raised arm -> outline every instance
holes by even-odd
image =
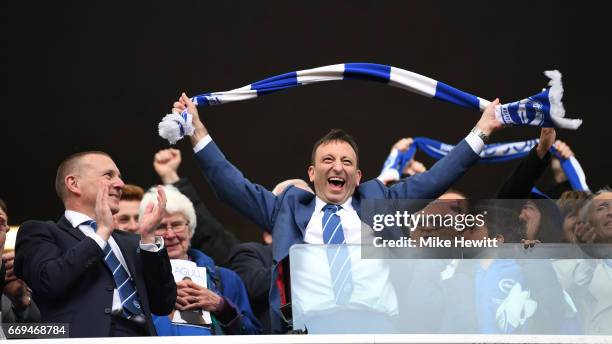
[[[177,172],[182,160],[180,151],[176,149],[165,149],[155,153],[153,165],[155,170],[164,184],[172,184],[192,202],[196,212],[197,224],[191,242],[192,247],[199,249],[207,253],[216,262],[221,265],[224,265],[230,251],[239,241],[233,233],[227,230],[223,224],[215,218],[201,199],[196,189],[188,178],[181,178]]]
[[[172,112],[179,113],[186,109],[193,117],[192,123],[195,129],[190,139],[195,152],[195,158],[201,170],[218,197],[261,228],[272,228],[272,221],[274,210],[277,204],[277,197],[260,185],[253,183],[246,179],[240,171],[228,161],[210,137],[208,131],[200,119],[197,108],[184,92],[179,99],[173,105]]]
[[[476,125],[464,140],[463,140],[446,156],[433,165],[430,170],[424,172],[405,179],[405,182],[401,182],[394,185],[389,189],[389,198],[395,198],[430,199],[435,199],[445,192],[475,163],[479,160],[479,155],[492,133],[502,128],[502,124],[495,118],[495,106],[499,104],[499,100],[497,99],[486,107]]]
[[[517,199],[528,198],[530,192],[539,178],[544,172],[550,160],[550,155],[549,150],[555,141],[556,133],[554,128],[542,128],[539,142],[521,162],[511,175],[502,186],[496,197],[500,199]]]

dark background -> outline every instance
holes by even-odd
[[[518,100],[536,93],[548,83],[542,71],[557,68],[564,74],[565,104],[569,117],[583,117],[584,123],[578,131],[558,130],[558,137],[571,145],[583,167],[592,190],[610,182],[609,133],[610,28],[609,13],[594,2],[516,1],[494,4],[490,2],[394,1],[280,1],[92,2],[3,2],[0,6],[3,47],[1,132],[3,145],[0,197],[8,201],[11,225],[30,219],[57,219],[63,209],[52,188],[56,167],[67,154],[95,148],[112,154],[126,181],[147,187],[159,182],[151,165],[154,152],[169,145],[157,135],[157,124],[183,89],[189,94],[233,89],[267,77],[291,71],[345,62],[371,62],[391,65],[428,76],[490,100],[500,97],[503,103]],[[379,84],[356,81],[344,81],[299,88],[253,100],[201,110],[205,124],[226,155],[250,179],[270,188],[286,178],[305,178],[312,143],[332,127],[344,128],[356,138],[361,148],[361,167],[367,179],[376,177],[392,143],[404,136],[428,136],[454,144],[464,137],[479,118],[479,113]],[[184,154],[180,175],[191,178],[214,213],[244,240],[260,238],[251,224],[217,201],[192,160],[187,139],[177,145]],[[517,162],[473,168],[456,186],[474,197],[491,197]],[[513,141],[539,137],[538,128],[510,128],[496,134],[492,141]],[[430,167],[432,159],[418,156]]]

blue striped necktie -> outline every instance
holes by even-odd
[[[341,208],[341,206],[332,204],[328,204],[323,208],[324,212],[322,221],[323,229],[323,240],[325,244],[339,245],[334,248],[327,248],[327,256],[331,274],[332,284],[336,304],[341,305],[346,305],[349,301],[353,290],[352,269],[348,247],[344,245],[346,242],[340,217],[337,213]]]
[[[129,318],[133,315],[135,316],[143,314],[138,295],[133,280],[129,275],[127,271],[120,262],[112,250],[109,242],[108,241],[103,251],[104,253],[104,262],[113,275],[117,291],[118,290],[123,310],[123,316]],[[96,231],[97,231],[97,222],[90,220],[83,223],[84,225],[88,225]]]

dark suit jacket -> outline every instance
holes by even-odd
[[[529,153],[526,158],[522,159],[520,163],[517,167],[504,183],[498,192],[496,198],[501,199],[524,199],[529,198],[530,192],[546,169],[550,161],[551,157],[550,152],[547,152],[543,159],[540,159],[537,154],[536,145]]]
[[[222,223],[217,220],[201,200],[198,193],[192,183],[187,178],[183,178],[173,184],[180,192],[187,196],[194,206],[197,219],[197,225],[194,231],[194,234],[191,240],[191,246],[204,252],[214,260],[216,264],[227,267],[227,261],[229,252],[239,241],[234,234],[227,230]]]
[[[269,299],[270,285],[273,263],[271,246],[253,242],[237,244],[229,255],[229,268],[236,272],[243,281],[246,288],[253,312],[262,325],[263,333],[270,333],[270,308]]]
[[[273,257],[275,265],[272,272],[270,299],[271,310],[275,313],[272,317],[272,331],[283,332],[280,323],[280,295],[275,283],[278,276],[278,264],[288,256],[290,247],[294,244],[304,243],[305,229],[314,211],[316,195],[290,185],[281,195],[276,196],[261,186],[253,183],[246,179],[241,172],[228,161],[213,141],[194,155],[202,172],[219,198],[227,203],[260,227],[270,229],[273,236]],[[355,191],[352,198],[352,205],[361,218],[361,199],[435,199],[443,193],[470,167],[479,160],[479,156],[473,151],[466,141],[462,140],[448,155],[440,160],[428,171],[403,180],[388,188],[376,179],[362,183]]]
[[[73,227],[63,215],[58,222],[27,221],[20,227],[16,242],[15,275],[24,280],[33,291],[33,297],[40,309],[43,322],[70,323],[70,337],[100,337],[109,336],[110,332],[112,299],[115,283],[111,273],[103,262],[103,252],[94,240],[86,236],[78,229]],[[170,313],[174,307],[176,296],[176,288],[166,248],[154,253],[139,249],[140,236],[117,230],[112,235],[120,248],[138,292],[146,319],[148,331],[152,335],[156,334],[151,318],[151,313],[163,315]]]

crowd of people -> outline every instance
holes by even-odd
[[[261,243],[243,243],[209,211],[190,180],[177,174],[183,158],[179,149],[163,149],[153,156],[153,166],[162,183],[147,190],[140,186],[124,184],[119,169],[107,153],[94,151],[77,153],[64,159],[58,168],[54,187],[66,210],[58,222],[26,221],[19,228],[14,250],[2,250],[8,228],[8,208],[0,199],[0,248],[3,272],[2,321],[6,323],[39,322],[70,323],[71,337],[216,335],[302,333],[309,329],[292,328],[292,295],[289,250],[293,244],[362,244],[362,204],[365,200],[440,199],[426,206],[425,211],[467,214],[481,208],[500,215],[485,226],[447,233],[437,228],[421,228],[405,234],[413,238],[450,235],[471,238],[495,238],[504,243],[519,243],[527,247],[550,243],[579,244],[612,244],[612,189],[606,188],[593,192],[571,190],[550,151],[553,146],[565,158],[574,154],[566,144],[557,140],[554,128],[542,128],[539,142],[491,198],[513,200],[508,207],[469,201],[464,193],[450,187],[476,163],[491,134],[504,128],[495,118],[493,101],[471,131],[448,155],[429,168],[414,159],[407,164],[400,180],[362,180],[357,144],[345,131],[334,129],[314,144],[307,180],[291,179],[281,182],[271,191],[246,179],[238,169],[227,160],[200,119],[197,108],[184,93],[173,105],[173,112],[190,111],[196,131],[190,137],[195,160],[217,197],[262,229]],[[350,308],[366,288],[356,277],[372,280],[377,276],[351,272],[360,266],[339,249],[316,267],[331,280],[324,288],[329,298],[325,304],[335,319],[343,318],[377,325],[376,330],[405,332],[526,333],[542,331],[549,333],[612,334],[612,260],[604,254],[588,259],[544,260],[534,268],[517,259],[482,258],[471,261],[440,260],[427,263],[405,260],[405,274],[413,277],[407,282],[393,285],[393,295],[411,294],[388,314],[370,312],[365,320],[354,316],[358,308]],[[545,194],[532,189],[549,164],[553,169],[556,186]],[[204,271],[202,278],[177,278],[176,269],[181,263],[192,262],[195,271]],[[526,290],[530,293],[521,303],[523,316],[514,316],[510,296]],[[543,291],[533,279],[548,276],[557,289]],[[547,325],[551,313],[567,314],[566,322]],[[411,147],[411,138],[399,140],[393,148],[404,152]],[[324,327],[333,324],[320,315],[316,321]],[[457,316],[468,308],[474,312],[467,316]],[[512,281],[502,289],[500,280]]]

